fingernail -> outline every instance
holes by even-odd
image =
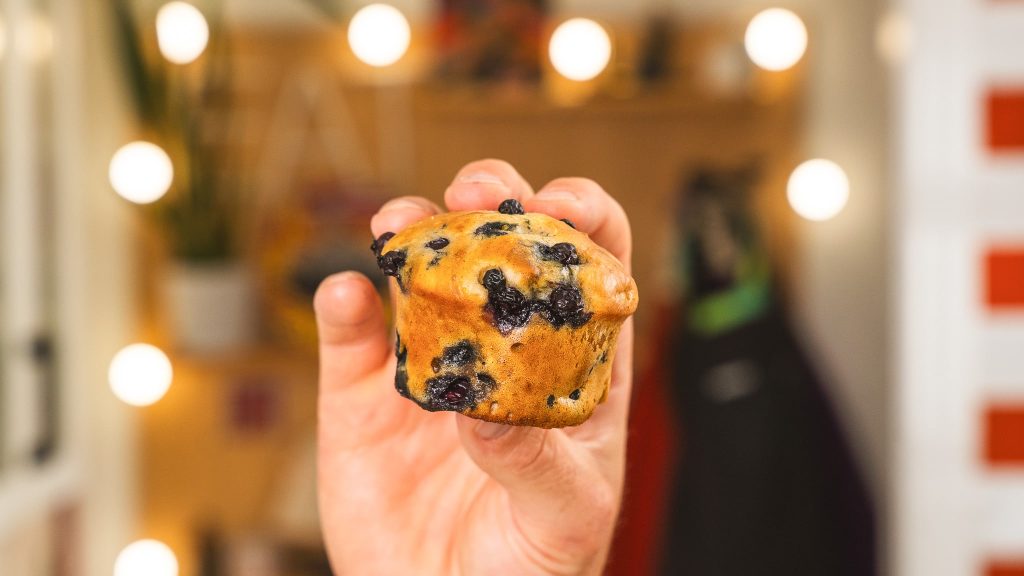
[[[567,190],[563,190],[556,189],[552,190],[544,190],[540,192],[535,196],[535,200],[548,201],[578,201],[578,196]]]
[[[485,440],[494,440],[507,433],[511,428],[511,426],[499,423],[485,422],[481,422],[476,427],[476,432],[478,436]]]
[[[491,184],[505,186],[505,182],[498,177],[490,173],[482,172],[478,172],[460,176],[456,180],[457,183],[472,184]]]

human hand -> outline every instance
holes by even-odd
[[[447,412],[428,413],[393,390],[396,363],[380,300],[367,277],[346,271],[324,280],[315,298],[320,344],[319,444],[319,504],[324,537],[333,568],[339,574],[481,575],[485,574],[556,575],[600,574],[606,561],[620,504],[624,471],[627,416],[631,391],[633,326],[629,318],[620,333],[608,397],[588,421],[578,427],[549,430],[484,422]],[[622,207],[594,182],[579,178],[556,179],[536,192],[507,162],[484,160],[464,166],[444,195],[448,210],[494,210],[506,197],[520,199],[526,210],[568,219],[616,256],[629,272],[631,243],[630,226]],[[375,237],[387,231],[396,232],[441,210],[424,198],[406,197],[387,202],[370,222]]]

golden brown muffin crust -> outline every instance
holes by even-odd
[[[545,427],[571,426],[583,422],[606,397],[617,338],[622,322],[635,311],[638,300],[635,283],[615,257],[568,224],[542,214],[504,214],[480,211],[441,214],[414,224],[376,247],[383,271],[394,276],[400,288],[396,311],[398,370],[396,386],[400,392],[428,410],[453,410],[481,420]]]

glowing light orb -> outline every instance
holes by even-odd
[[[549,41],[549,58],[556,71],[567,78],[576,81],[586,81],[595,78],[608,66],[611,56],[612,48],[610,36],[604,28],[595,21],[583,18],[574,18],[564,22],[557,27]]]
[[[745,35],[745,47],[750,59],[758,66],[769,71],[782,71],[794,66],[805,54],[808,42],[807,30],[802,20],[793,12],[779,8],[771,8],[758,13],[749,23]]]
[[[384,67],[396,63],[406,52],[410,44],[411,32],[409,23],[403,14],[395,7],[385,4],[371,4],[360,9],[351,19],[348,29],[348,40],[351,48],[358,59],[372,67]]]
[[[109,365],[108,376],[109,384],[116,397],[128,404],[135,406],[145,406],[153,404],[164,396],[172,383],[173,373],[171,362],[164,352],[152,345],[139,343],[126,346],[116,354]]]
[[[844,208],[849,198],[850,186],[847,175],[839,165],[829,160],[821,159],[813,159],[803,163],[793,171],[788,181],[787,192],[788,201],[796,213],[811,221],[824,221],[833,218]]]

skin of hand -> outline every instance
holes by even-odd
[[[585,423],[578,427],[548,430],[482,422],[449,412],[427,412],[394,391],[395,359],[380,300],[369,280],[356,272],[344,272],[325,279],[314,298],[319,332],[320,370],[318,452],[319,507],[324,538],[332,566],[338,575],[481,575],[485,574],[560,575],[600,574],[606,561],[621,501],[624,474],[627,419],[631,389],[633,325],[628,319],[619,338],[608,398]],[[568,219],[630,268],[631,231],[623,208],[593,181],[573,177],[554,180],[536,192],[507,162],[484,159],[464,166],[444,195],[448,210],[494,210],[506,197],[520,199],[526,210]],[[441,210],[424,198],[404,197],[387,202],[370,222],[374,238],[387,231],[396,232]]]

